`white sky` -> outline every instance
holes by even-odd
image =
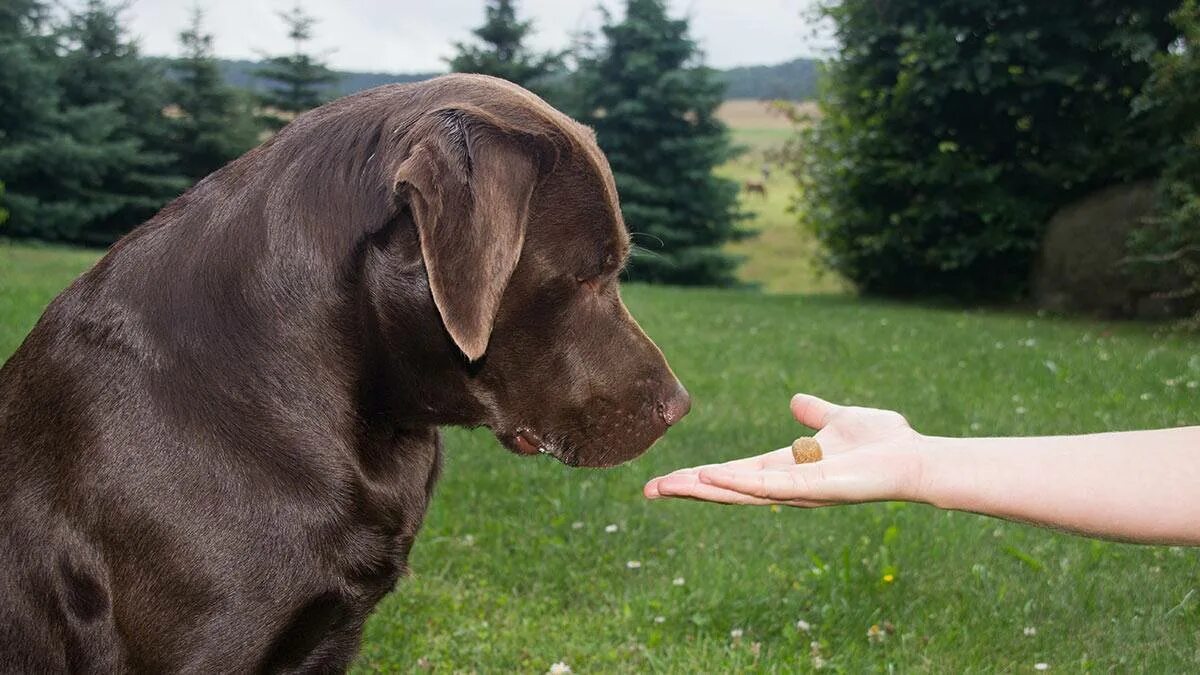
[[[483,22],[483,0],[342,0],[301,0],[301,6],[319,21],[314,30],[313,51],[323,52],[335,69],[380,72],[410,72],[446,70],[443,59],[453,52],[452,42],[470,39],[470,30]],[[706,52],[708,65],[720,68],[742,65],[774,64],[802,56],[819,55],[830,46],[829,30],[816,25],[812,12],[813,0],[669,0],[672,16],[690,16],[692,35]],[[294,6],[293,0],[130,0],[123,18],[147,55],[177,55],[179,31],[185,26],[192,6],[197,3],[205,13],[206,30],[214,35],[214,46],[218,57],[258,59],[262,53],[284,53],[291,49],[277,12]],[[566,47],[573,33],[599,27],[601,20],[597,7],[602,4],[619,16],[624,4],[621,0],[517,0],[518,16],[535,20],[531,46],[540,50]]]

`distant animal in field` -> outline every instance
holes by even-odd
[[[756,181],[745,181],[743,185],[743,190],[748,194],[752,194],[756,193],[760,195],[765,199],[767,195],[766,187],[764,182]]]

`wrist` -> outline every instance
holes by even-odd
[[[918,434],[912,447],[913,466],[905,500],[915,502],[928,504],[942,508],[953,508],[944,502],[945,497],[941,489],[945,487],[944,474],[948,458],[952,452],[953,443],[956,439]]]

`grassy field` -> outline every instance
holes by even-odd
[[[719,174],[744,185],[746,181],[764,182],[765,194],[742,192],[740,203],[742,210],[751,215],[743,226],[755,233],[753,237],[726,246],[728,251],[745,259],[739,271],[740,278],[772,293],[834,293],[848,291],[848,286],[841,278],[823,269],[817,262],[817,250],[813,241],[799,226],[796,214],[789,211],[796,194],[796,182],[786,168],[771,162],[770,151],[779,148],[794,132],[789,122],[761,101],[737,100],[724,102],[717,114],[731,128],[734,143],[746,149],[744,153],[719,168]],[[764,180],[762,169],[764,164],[770,165],[770,176]]]
[[[561,660],[578,672],[788,672],[812,669],[815,655],[835,671],[1031,672],[1039,662],[1056,671],[1194,672],[1200,668],[1200,550],[1104,543],[916,505],[882,504],[813,511],[726,508],[695,503],[648,503],[639,496],[644,479],[675,467],[745,455],[784,445],[797,434],[785,407],[791,392],[804,389],[836,400],[901,409],[923,431],[940,434],[1020,434],[1078,432],[1200,423],[1200,341],[1147,327],[875,303],[844,296],[797,296],[635,287],[626,289],[627,302],[695,396],[694,412],[647,455],[624,467],[606,471],[572,470],[548,460],[508,455],[485,431],[448,430],[445,475],[411,559],[414,575],[382,604],[369,623],[357,671],[544,671]],[[6,358],[55,292],[96,257],[91,253],[0,244],[0,358]],[[870,627],[881,626],[883,640],[868,639]]]

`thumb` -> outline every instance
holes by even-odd
[[[800,393],[791,398],[790,406],[793,415],[798,422],[815,430],[819,430],[824,427],[835,413],[841,410],[842,406],[834,404],[812,395]]]

